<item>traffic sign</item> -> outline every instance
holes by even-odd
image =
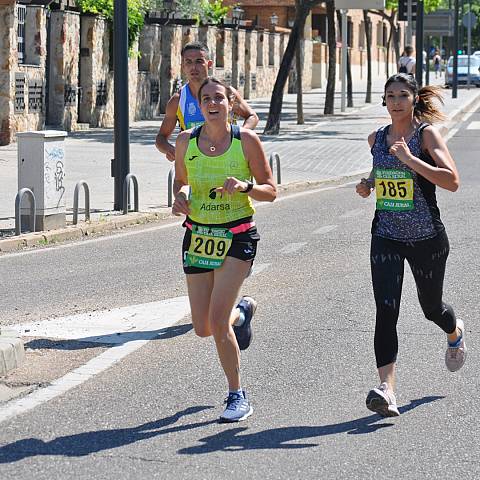
[[[428,36],[454,36],[454,12],[451,10],[437,10],[437,11],[424,15],[424,34]]]
[[[381,10],[385,8],[385,0],[335,0],[335,9],[376,9]]]
[[[471,29],[475,28],[477,22],[477,18],[475,14],[472,12],[467,12],[463,17],[462,21],[463,25],[467,28],[471,28]]]

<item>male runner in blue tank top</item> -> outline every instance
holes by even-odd
[[[184,46],[181,53],[182,59],[182,70],[187,80],[186,84],[170,98],[166,108],[166,113],[156,138],[155,145],[160,152],[165,154],[167,159],[173,162],[175,158],[175,147],[168,141],[177,123],[182,131],[192,128],[203,123],[204,119],[199,107],[197,95],[200,86],[206,79],[213,62],[209,57],[209,51],[207,46],[200,42],[190,42]],[[243,127],[254,130],[258,122],[258,116],[240,95],[238,91],[232,88],[235,98],[232,112],[234,117],[239,117],[244,119]]]

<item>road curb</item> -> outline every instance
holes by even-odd
[[[25,233],[21,235],[0,240],[0,252],[5,253],[18,251],[28,247],[44,246],[65,241],[76,240],[96,234],[101,234],[115,231],[126,227],[150,223],[165,219],[171,217],[171,213],[167,210],[164,212],[159,211],[153,212],[135,212],[120,216],[113,216],[108,219],[103,219],[98,221],[82,222],[76,225],[71,225],[64,228],[49,231]]]
[[[12,333],[8,331],[0,331],[0,377],[5,376],[20,366],[21,366],[25,358],[25,353],[23,341],[14,333]]]
[[[165,208],[164,211],[146,212],[136,212],[104,218],[98,221],[82,222],[77,225],[71,225],[61,229],[43,232],[27,233],[19,236],[0,239],[0,253],[14,252],[30,247],[42,246],[67,241],[76,240],[96,234],[103,234],[127,227],[155,222],[171,217],[170,209]],[[279,192],[293,192],[321,186],[326,184],[340,181],[364,174],[366,172],[356,172],[338,177],[314,181],[298,181],[280,185],[278,187]],[[480,91],[475,97],[452,113],[447,123],[439,126],[440,134],[445,135],[454,128],[455,123],[459,121],[464,114],[480,105]]]

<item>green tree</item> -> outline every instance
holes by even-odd
[[[266,125],[264,130],[264,134],[274,135],[278,135],[280,128],[280,119],[283,102],[283,94],[293,60],[295,56],[297,44],[300,41],[301,35],[305,27],[305,22],[313,7],[321,3],[321,0],[295,0],[295,17],[294,22],[285,51],[283,55],[280,67],[277,76],[271,98],[269,112]]]
[[[132,55],[133,53],[132,47],[139,36],[144,24],[144,19],[150,3],[146,0],[127,0],[128,18],[128,36],[129,54]],[[82,13],[88,13],[103,15],[109,22],[113,23],[114,7],[114,0],[77,0],[76,3]]]

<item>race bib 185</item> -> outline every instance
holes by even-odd
[[[406,211],[413,210],[414,206],[413,201],[413,180],[411,172],[401,169],[386,169],[376,168],[375,173],[376,207],[378,210],[399,211]]]

